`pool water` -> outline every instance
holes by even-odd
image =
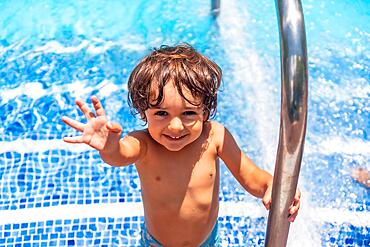
[[[142,122],[130,112],[127,102],[127,78],[138,60],[153,48],[165,44],[189,43],[221,66],[224,75],[215,119],[227,126],[243,149],[259,166],[273,173],[278,140],[280,101],[280,66],[278,32],[274,1],[238,0],[222,1],[220,16],[216,20],[210,13],[210,2],[197,0],[155,1],[40,1],[0,1],[0,242],[1,246],[139,246],[140,226],[143,222],[139,180],[134,166],[120,168],[110,167],[102,162],[97,152],[85,146],[76,146],[63,143],[60,138],[77,133],[61,122],[61,116],[65,115],[80,120],[84,118],[73,103],[77,97],[86,101],[93,95],[97,95],[102,101],[111,120],[121,123],[126,133],[142,126]],[[299,185],[303,193],[303,205],[296,222],[291,225],[288,246],[370,246],[370,191],[350,177],[351,169],[358,167],[370,168],[370,11],[370,2],[366,0],[319,1],[303,0],[309,60],[309,109],[306,142]],[[267,214],[259,200],[246,193],[222,164],[221,168],[220,213],[220,235],[223,246],[264,246]]]

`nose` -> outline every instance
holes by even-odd
[[[172,131],[182,131],[184,128],[184,126],[181,119],[177,117],[176,117],[172,119],[171,120],[169,124],[168,129]]]

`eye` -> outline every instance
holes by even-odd
[[[156,111],[154,115],[159,116],[166,116],[169,114],[165,111],[157,111],[157,113]]]
[[[193,116],[198,114],[194,111],[186,111],[182,114],[186,116]]]

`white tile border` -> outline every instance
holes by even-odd
[[[26,153],[39,152],[43,152],[49,150],[64,150],[74,152],[81,152],[95,150],[87,145],[81,144],[70,144],[65,142],[61,139],[44,140],[20,139],[13,141],[4,141],[0,142],[1,149],[0,153],[11,152]],[[311,146],[308,143],[305,148],[305,153],[320,153],[324,154],[337,153],[341,153],[349,155],[370,155],[370,142],[359,139],[353,138],[346,138],[337,136],[333,136],[330,140],[324,139],[320,141],[317,145]]]
[[[129,203],[124,203],[91,204],[87,205],[66,205],[47,207],[27,209],[0,211],[0,224],[24,223],[31,222],[35,222],[51,220],[84,218],[97,217],[108,217],[117,218],[124,217],[143,216],[143,207],[141,202]],[[338,224],[345,223],[349,223],[355,226],[368,226],[370,221],[370,212],[358,212],[326,208],[314,208],[305,212],[307,218],[312,219],[312,221],[316,223],[321,222],[328,222]],[[221,202],[219,216],[248,216],[254,218],[263,217],[267,217],[268,213],[262,206],[254,203],[236,202]]]

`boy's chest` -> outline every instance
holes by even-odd
[[[215,198],[218,198],[219,184],[219,165],[217,160],[213,160],[213,162],[205,162],[201,161],[196,164],[190,169],[186,169],[182,168],[183,163],[174,161],[171,168],[165,169],[158,168],[144,175],[146,176],[141,176],[141,181],[143,200],[158,212],[174,213],[175,216],[179,213],[183,216],[190,214],[191,215],[195,212],[206,211],[210,210],[211,206],[214,202]]]
[[[184,157],[162,157],[158,159],[152,159],[152,161],[142,167],[142,173],[144,173],[146,177],[150,177],[155,181],[159,183],[164,183],[173,184],[182,183],[189,184],[189,182],[197,183],[199,180],[212,179],[216,173],[217,169],[217,165],[218,161],[217,158],[204,157],[205,155],[200,159],[196,159],[192,156]]]
[[[208,193],[214,190],[215,182],[218,187],[219,172],[219,168],[217,155],[211,148],[202,152],[168,154],[166,155],[159,155],[159,153],[152,154],[146,163],[137,165],[137,167],[141,180],[142,188],[146,193],[150,193],[155,190],[154,196],[162,197],[164,193],[168,197],[175,197],[184,198],[185,194],[191,194]]]

